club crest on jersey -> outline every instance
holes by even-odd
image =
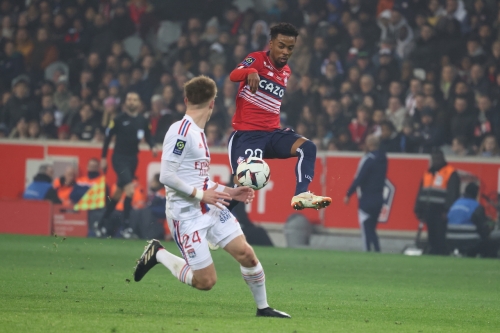
[[[182,155],[182,153],[185,147],[186,143],[187,142],[179,139],[178,139],[174,147],[173,152],[173,153],[178,155]]]
[[[187,252],[187,254],[191,259],[196,257],[196,253],[194,249],[190,248],[192,249],[188,249]]]
[[[241,64],[242,65],[246,67],[250,66],[255,60],[256,59],[250,56],[249,56],[243,60]]]
[[[285,88],[279,84],[270,80],[268,80],[264,78],[262,78],[259,83],[259,90],[264,91],[264,92],[272,95],[277,98],[281,100],[284,94],[285,90]]]
[[[238,165],[244,161],[246,159],[244,157],[240,156],[239,158],[238,156],[237,163]]]

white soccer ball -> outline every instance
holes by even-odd
[[[263,160],[259,158],[253,157],[249,157],[238,165],[236,173],[237,179],[240,184],[244,186],[248,186],[254,189],[254,190],[258,190],[266,186],[269,181],[270,177],[270,169],[267,163]]]

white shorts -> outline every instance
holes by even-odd
[[[227,208],[222,209],[212,208],[209,212],[199,217],[192,219],[180,221],[167,218],[168,225],[173,235],[175,241],[183,257],[192,270],[199,270],[207,267],[213,262],[208,243],[209,242],[213,245],[217,245],[223,248],[231,241],[237,237],[243,234],[242,230],[238,221]]]

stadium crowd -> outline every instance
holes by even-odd
[[[480,0],[288,0],[263,1],[199,0],[182,1],[168,0],[1,0],[0,5],[0,137],[102,142],[104,130],[112,118],[117,114],[128,91],[138,91],[143,101],[143,111],[148,117],[156,143],[161,143],[170,124],[181,118],[185,110],[182,93],[183,84],[193,75],[206,74],[216,81],[219,91],[213,116],[205,129],[210,146],[225,146],[231,130],[231,118],[235,110],[234,99],[237,87],[227,76],[251,51],[266,50],[269,39],[269,27],[282,20],[294,24],[300,32],[290,64],[293,74],[288,83],[281,110],[282,124],[313,140],[320,149],[332,151],[355,151],[363,149],[364,139],[368,134],[380,136],[382,148],[389,152],[428,153],[435,147],[445,146],[450,154],[461,155],[500,156],[500,7],[496,1]]]

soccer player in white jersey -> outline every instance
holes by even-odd
[[[291,318],[288,314],[269,307],[266,294],[264,271],[252,248],[246,241],[239,223],[226,207],[231,199],[251,204],[254,197],[254,191],[248,187],[231,188],[213,183],[209,178],[210,155],[203,128],[210,117],[213,109],[217,90],[213,80],[203,75],[189,80],[184,86],[185,102],[187,109],[186,114],[182,120],[171,125],[164,139],[161,165],[160,180],[166,187],[167,193],[166,213],[168,224],[183,258],[176,256],[164,249],[159,241],[151,240],[138,262],[134,274],[135,281],[140,281],[148,271],[158,263],[163,264],[181,282],[201,290],[209,290],[216,284],[216,270],[210,253],[209,242],[224,249],[238,261],[243,278],[249,287],[257,305],[257,316]]]

